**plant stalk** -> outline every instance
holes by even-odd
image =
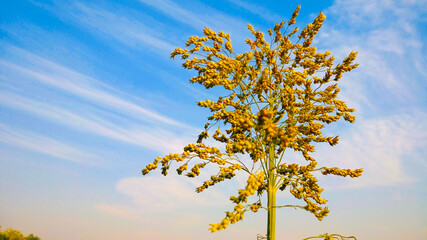
[[[276,215],[276,194],[277,190],[275,184],[275,153],[274,146],[270,146],[269,153],[268,175],[268,212],[267,233],[267,240],[275,240],[275,235]]]

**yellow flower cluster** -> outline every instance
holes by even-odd
[[[310,172],[314,171],[317,164],[314,160],[313,162],[306,166],[300,166],[296,163],[287,165],[285,164],[280,165],[277,171],[279,174],[284,176],[284,180],[282,184],[279,189],[283,191],[287,186],[291,186],[290,193],[299,199],[303,199],[307,205],[302,208],[310,212],[311,212],[320,220],[329,213],[328,208],[319,206],[326,203],[328,200],[321,198],[320,194],[323,192],[323,189],[318,186],[317,180]]]
[[[261,207],[261,203],[255,203],[251,205],[250,206],[250,210],[253,212],[258,212],[259,208]]]
[[[185,175],[188,177],[195,177],[200,175],[200,169],[206,166],[207,162],[203,162],[205,163],[196,164],[190,169],[192,170]]]
[[[359,65],[357,64],[351,64],[355,59],[357,55],[357,52],[353,52],[353,51],[344,59],[342,64],[338,64],[333,72],[333,73],[335,76],[334,81],[338,81],[342,76],[343,73],[346,72],[350,71],[354,69]]]
[[[232,212],[226,212],[226,216],[220,223],[214,224],[210,224],[211,227],[208,229],[212,232],[214,232],[227,228],[227,227],[230,223],[233,224],[240,220],[242,220],[244,216],[244,213],[246,210],[242,204],[238,204],[234,207],[234,211]]]
[[[212,137],[217,141],[218,141],[222,143],[226,143],[230,140],[229,139],[226,135],[221,132],[219,128],[215,131],[215,132],[213,136]]]
[[[289,22],[288,25],[289,26],[293,24],[295,24],[295,20],[298,15],[300,9],[300,5],[298,5],[296,9],[295,9]]]
[[[233,212],[226,212],[226,216],[220,223],[214,224],[209,224],[212,226],[208,229],[214,232],[224,229],[227,227],[229,223],[233,224],[240,220],[244,218],[244,212],[250,210],[256,213],[261,206],[261,202],[257,202],[246,206],[242,205],[242,202],[246,203],[248,197],[254,194],[260,187],[260,186],[264,184],[265,177],[264,176],[264,172],[260,172],[257,174],[250,174],[249,179],[248,177],[247,185],[245,189],[240,189],[238,197],[233,197],[235,196],[230,197],[230,200],[237,204],[235,206]]]
[[[229,197],[231,201],[238,204],[244,202],[246,203],[248,201],[248,197],[252,195],[258,190],[260,186],[264,184],[265,176],[264,177],[264,172],[260,172],[257,174],[250,174],[248,179],[247,181],[247,185],[245,189],[241,189],[238,191],[239,195],[237,197],[233,196]]]
[[[196,192],[200,193],[201,192],[208,188],[210,186],[212,186],[219,182],[223,181],[226,179],[230,179],[235,176],[235,173],[233,173],[237,170],[241,170],[242,169],[241,165],[237,164],[233,164],[227,167],[220,167],[220,170],[216,176],[211,176],[210,180],[205,181],[202,185],[202,186],[196,188]]]
[[[261,203],[259,202],[253,204],[247,205],[250,208],[246,208],[240,203],[247,202],[247,198],[255,193],[264,182],[264,174],[265,173],[261,172],[257,174],[252,174],[249,176],[246,188],[239,190],[239,196],[237,197],[231,196],[230,200],[237,204],[234,208],[234,212],[226,212],[226,216],[220,223],[216,224],[211,224],[210,230],[213,232],[227,228],[228,222],[233,224],[238,221],[242,219],[245,211],[250,210],[256,213],[261,206]]]
[[[213,100],[208,99],[204,101],[200,101],[199,100],[198,105],[202,107],[208,108],[213,112],[220,110],[225,109],[229,106],[234,107],[236,106],[236,104],[233,100],[233,98],[237,95],[234,93],[227,98],[220,97],[216,102],[211,101]]]
[[[156,169],[158,167],[158,163],[162,158],[163,157],[158,157],[153,161],[154,162],[149,164],[142,170],[142,174],[145,175],[147,174],[152,170]]]
[[[174,153],[169,154],[164,157],[157,157],[153,162],[149,164],[141,171],[144,176],[154,169],[158,168],[158,163],[160,162],[162,166],[162,174],[166,176],[168,172],[167,171],[170,167],[171,161],[181,162],[186,159],[190,159],[196,157],[202,160],[206,160],[204,163],[197,164],[192,167],[191,171],[185,175],[189,177],[194,177],[200,175],[200,169],[205,167],[209,163],[214,163],[223,165],[227,162],[222,158],[222,154],[218,148],[214,147],[209,147],[202,143],[198,144],[189,144],[184,148],[184,152],[180,154]],[[179,175],[184,171],[188,169],[188,161],[176,169]]]
[[[299,38],[301,39],[305,39],[303,43],[303,46],[306,47],[310,46],[312,42],[313,38],[317,33],[321,27],[323,23],[323,22],[326,18],[326,17],[321,11],[318,16],[317,16],[312,24],[308,24],[301,32]]]
[[[344,177],[348,176],[352,177],[352,178],[361,176],[363,171],[363,169],[357,169],[353,170],[349,169],[340,169],[336,167],[330,168],[324,167],[322,171],[322,174],[325,175],[331,174]]]

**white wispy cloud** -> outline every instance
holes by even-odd
[[[70,127],[76,130],[91,133],[120,141],[161,151],[177,151],[183,146],[186,135],[181,134],[187,131],[194,132],[195,128],[140,106],[131,101],[132,96],[127,97],[119,91],[97,80],[17,48],[8,49],[18,60],[11,62],[0,58],[0,70],[3,89],[0,93],[1,105],[17,110],[26,112],[64,126]],[[165,129],[179,129],[173,132]],[[43,96],[39,96],[41,92]]]
[[[120,180],[116,185],[117,191],[131,198],[136,207],[147,210],[148,209],[153,211],[158,210],[166,211],[183,206],[189,207],[189,205],[205,206],[209,205],[212,206],[217,204],[222,205],[228,203],[228,198],[217,191],[207,191],[199,194],[195,192],[195,188],[199,185],[190,182],[185,178],[181,176],[169,175],[165,177],[157,175],[158,176],[133,177]]]
[[[89,32],[89,33],[102,38],[104,44],[109,42],[110,38],[132,49],[144,52],[150,52],[168,58],[175,47],[172,41],[164,31],[158,30],[165,27],[162,23],[155,18],[140,11],[130,8],[126,8],[122,5],[112,3],[108,9],[108,4],[97,4],[80,1],[71,1],[64,5],[62,1],[58,0],[53,0],[51,3],[31,1],[35,5],[51,12],[65,22],[70,23]],[[121,50],[113,45],[116,50],[120,52]]]
[[[376,28],[384,24],[388,25],[390,24],[389,20],[397,21],[398,25],[403,26],[408,21],[412,21],[418,19],[421,13],[426,11],[427,2],[420,0],[407,0],[403,1],[395,0],[375,0],[377,1],[359,0],[350,1],[342,0],[336,0],[334,3],[327,11],[339,17],[340,22],[349,22],[353,23],[355,28],[359,28],[367,25],[372,28]],[[397,18],[394,16],[400,16]]]
[[[169,176],[165,177],[156,175],[158,176],[133,177],[120,180],[116,186],[117,191],[122,194],[127,198],[131,200],[131,204],[119,204],[103,203],[95,204],[95,208],[101,212],[123,220],[130,219],[136,219],[145,223],[139,228],[144,230],[145,235],[150,236],[149,229],[163,229],[167,228],[169,232],[173,231],[175,235],[173,239],[208,239],[212,236],[208,229],[210,223],[219,222],[222,218],[225,210],[232,210],[233,205],[231,205],[227,197],[214,192],[219,190],[215,189],[197,194],[194,190],[194,186],[188,182],[186,178],[181,176]],[[220,239],[238,238],[242,234],[236,233],[234,235],[231,228],[226,235],[216,235],[215,238]],[[170,236],[153,236],[153,239],[164,239]],[[242,231],[239,227],[246,227],[242,225],[237,226],[237,232]],[[224,208],[227,203],[230,209]]]
[[[153,111],[136,104],[131,100],[136,97],[132,96],[128,99],[125,98],[126,94],[100,81],[43,58],[24,50],[10,45],[4,46],[5,51],[17,58],[16,63],[8,61],[4,59],[0,59],[1,72],[4,76],[13,72],[25,77],[29,77],[32,81],[36,81],[45,85],[70,94],[82,99],[85,99],[126,114],[138,119],[153,123],[162,123],[187,128],[191,128],[189,125],[159,114]]]
[[[245,38],[249,37],[249,31],[245,31],[247,23],[238,17],[229,15],[223,12],[199,2],[195,3],[198,6],[193,6],[185,7],[175,2],[167,0],[149,1],[151,0],[140,0],[140,2],[150,6],[162,12],[169,17],[174,19],[182,24],[187,25],[199,32],[201,32],[205,26],[212,29],[215,31],[220,31],[229,32],[232,37],[232,41],[238,43],[243,43]],[[243,44],[236,44],[235,47],[239,50]]]
[[[143,3],[153,7],[161,11],[165,14],[171,17],[180,22],[187,24],[196,29],[199,30],[203,29],[206,26],[210,25],[212,21],[211,16],[209,16],[212,12],[207,14],[203,17],[193,11],[186,9],[182,7],[177,3],[172,1],[166,0],[153,1],[145,0],[139,0]]]
[[[417,66],[426,59],[423,55],[426,49],[424,44],[420,37],[421,30],[418,26],[419,17],[426,12],[426,3],[422,1],[390,1],[386,0],[374,1],[359,0],[355,1],[344,1],[338,0],[325,11],[327,18],[323,27],[316,38],[315,44],[331,51],[338,59],[342,59],[352,50],[359,51],[356,61],[361,65],[354,71],[344,76],[343,91],[347,99],[356,100],[360,111],[367,113],[369,109],[384,113],[384,108],[388,106],[392,109],[399,109],[415,103],[419,103],[425,91],[418,86],[426,84],[422,80],[422,71],[416,71]]]
[[[74,6],[72,14],[75,21],[77,21],[84,27],[89,27],[110,36],[128,46],[143,50],[149,50],[153,46],[156,50],[160,50],[166,53],[172,52],[175,47],[174,45],[170,43],[170,39],[162,37],[163,34],[157,29],[149,27],[147,25],[140,21],[124,15],[119,15],[107,10],[89,6],[78,1]],[[146,19],[153,24],[153,21],[158,22],[152,18]]]
[[[340,143],[332,148],[328,146],[320,147],[316,155],[320,163],[329,167],[337,166],[346,169],[364,168],[364,172],[362,176],[356,179],[342,179],[325,177],[325,181],[337,188],[348,187],[359,187],[390,186],[417,181],[419,176],[415,176],[407,172],[408,168],[407,164],[408,158],[420,158],[419,154],[427,144],[427,125],[424,120],[427,116],[427,114],[420,112],[416,113],[397,115],[381,118],[377,118],[366,120],[361,120],[357,123],[357,127],[342,135]],[[419,162],[411,162],[424,167],[425,163]]]
[[[239,0],[227,0],[230,2],[250,12],[255,15],[257,15],[263,19],[274,23],[277,23],[282,21],[285,20],[284,18],[259,5],[245,1]]]
[[[82,164],[89,165],[99,165],[100,161],[99,157],[95,155],[81,150],[82,148],[81,146],[77,147],[73,147],[60,141],[41,135],[30,132],[17,129],[11,127],[0,123],[0,141],[6,144],[11,145],[28,150],[44,154],[58,158]]]
[[[191,209],[197,208],[208,207],[225,206],[231,202],[221,189],[216,188],[209,191],[205,191],[201,193],[196,193],[195,188],[201,184],[200,181],[196,185],[196,181],[190,181],[185,177],[174,174],[170,174],[166,177],[157,174],[152,176],[136,177],[132,177],[121,179],[116,185],[116,190],[131,201],[131,204],[125,205],[121,204],[101,203],[95,205],[95,208],[102,212],[115,216],[132,219],[146,220],[151,216],[156,216],[160,215],[165,216],[173,214],[176,218],[173,222],[180,221],[184,221],[180,224],[188,223],[188,218],[201,218],[201,214],[191,213]],[[158,218],[151,220],[149,224],[157,224]]]
[[[131,102],[123,99],[106,91],[113,89],[99,81],[44,59],[33,55],[21,50],[19,54],[30,61],[30,65],[25,67],[0,59],[0,65],[9,71],[14,71],[27,76],[34,80],[46,85],[57,88],[57,89],[74,95],[80,98],[86,99],[108,107],[120,112],[123,112],[139,119],[151,122],[160,122],[181,127],[190,127],[184,124],[146,109]]]
[[[128,123],[126,127],[122,127],[121,124],[114,123],[94,114],[81,114],[84,112],[76,112],[72,110],[67,110],[57,106],[23,97],[12,93],[0,92],[1,105],[14,109],[26,112],[51,121],[57,124],[68,126],[78,131],[83,131],[110,138],[116,140],[164,152],[176,151],[182,148],[185,144],[183,139],[179,138],[174,134],[158,127],[154,127],[146,126],[135,123]]]

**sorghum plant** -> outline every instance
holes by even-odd
[[[173,162],[178,163],[177,172],[191,178],[200,175],[200,170],[209,165],[218,166],[218,173],[205,181],[195,191],[201,192],[218,183],[233,178],[239,170],[248,174],[247,186],[229,199],[235,204],[234,210],[226,212],[225,218],[218,223],[209,225],[212,232],[224,229],[242,219],[247,211],[257,212],[260,208],[268,211],[267,232],[267,240],[275,240],[275,225],[276,209],[284,207],[293,207],[303,209],[312,213],[320,220],[328,214],[329,210],[323,205],[328,201],[320,196],[323,190],[319,186],[313,172],[320,172],[325,175],[331,174],[346,177],[359,177],[364,169],[341,169],[336,167],[318,166],[318,162],[310,154],[315,151],[314,143],[326,142],[332,146],[338,143],[338,136],[323,136],[321,130],[324,126],[337,121],[341,118],[349,122],[354,122],[355,118],[351,113],[355,111],[337,98],[340,90],[337,84],[343,74],[357,67],[353,62],[358,52],[352,52],[340,63],[334,66],[334,58],[329,51],[319,53],[312,43],[313,39],[325,19],[325,15],[321,13],[301,31],[294,25],[300,6],[298,6],[288,23],[281,22],[268,31],[271,40],[266,41],[263,34],[248,24],[248,29],[252,32],[254,39],[246,39],[251,51],[235,55],[230,39],[230,35],[221,31],[217,33],[205,27],[203,37],[193,36],[188,39],[185,49],[176,48],[170,58],[178,56],[184,59],[183,68],[197,70],[197,76],[191,78],[189,82],[201,84],[207,89],[222,86],[227,93],[215,100],[198,101],[198,105],[209,109],[212,113],[196,143],[185,146],[182,153],[173,153],[157,158],[141,171],[144,175],[161,166],[162,174],[166,175]],[[275,192],[287,190],[296,198],[304,201],[304,205],[277,205]],[[299,151],[306,161],[298,163],[286,164],[284,155],[287,150]],[[203,142],[211,134],[212,138],[225,146],[224,152],[214,146],[207,146]],[[267,194],[267,204],[263,203],[261,198],[262,194]],[[245,154],[249,155],[250,161],[240,159]],[[328,238],[333,236],[326,234]]]

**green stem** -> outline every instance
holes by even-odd
[[[267,233],[267,240],[275,240],[275,235],[276,215],[276,195],[277,189],[275,185],[275,173],[274,175],[275,167],[275,152],[274,145],[271,145],[269,151],[268,177],[268,212]]]

